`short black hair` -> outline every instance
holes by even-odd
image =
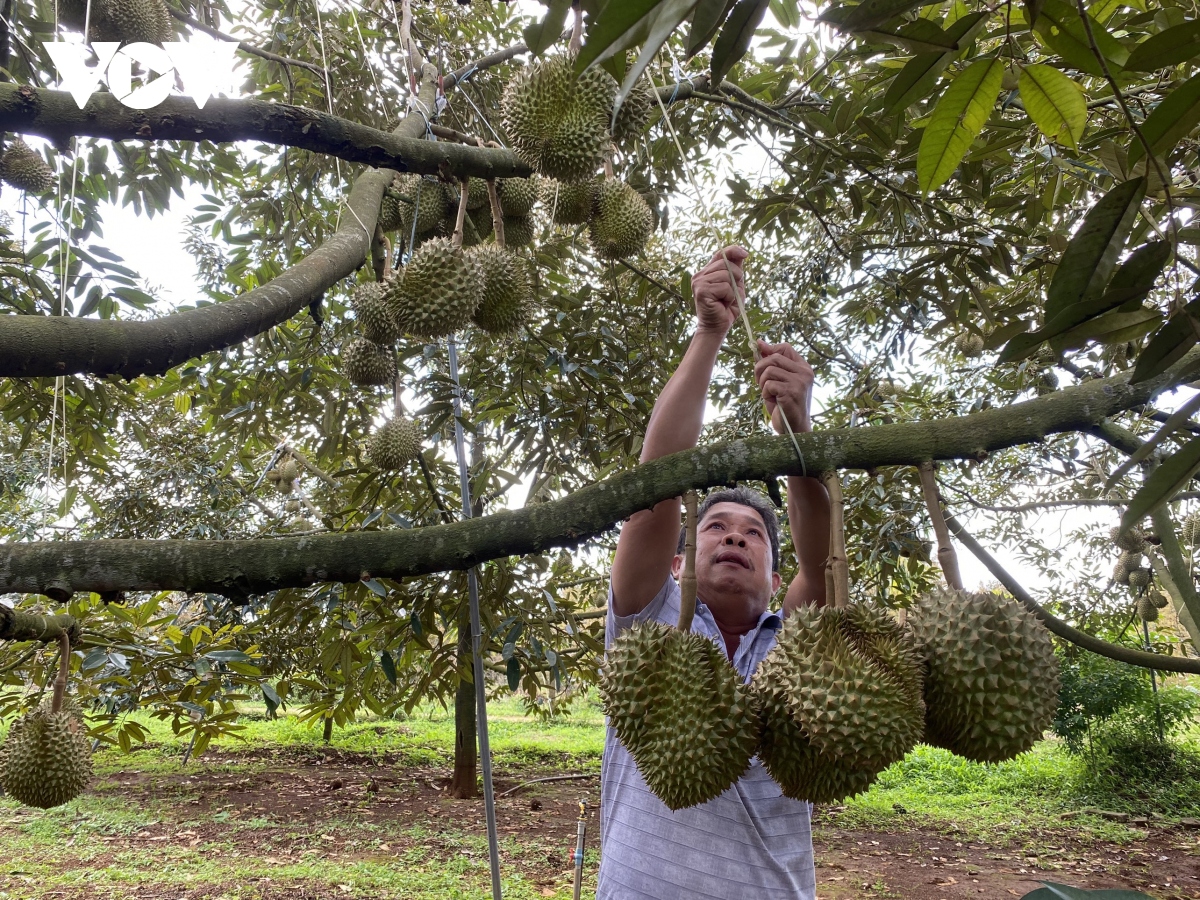
[[[735,503],[746,506],[758,512],[764,523],[771,549],[773,571],[780,571],[780,528],[778,518],[772,505],[767,498],[755,490],[740,485],[734,488],[725,488],[712,491],[704,498],[697,511],[697,528],[708,510],[717,503]],[[685,549],[686,529],[681,527],[677,548],[677,554],[682,555]]]

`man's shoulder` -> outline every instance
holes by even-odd
[[[612,582],[608,588],[605,637],[607,646],[611,644],[620,633],[640,622],[655,621],[674,625],[678,620],[680,605],[680,591],[678,585],[672,577],[668,576],[659,591],[643,609],[629,616],[617,616],[614,611]]]

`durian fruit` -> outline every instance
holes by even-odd
[[[84,790],[92,776],[91,750],[83,720],[66,708],[54,713],[47,701],[14,723],[0,751],[0,785],[7,795],[27,805],[47,809],[69,802]]]
[[[1129,571],[1127,584],[1136,591],[1140,591],[1149,586],[1151,579],[1151,574],[1149,570],[1145,568],[1140,567]]]
[[[533,303],[533,290],[527,261],[505,249],[492,243],[472,249],[470,256],[482,273],[483,283],[482,299],[473,316],[473,321],[488,333],[505,333],[518,330],[524,325]]]
[[[502,99],[503,120],[516,154],[544,175],[569,182],[577,182],[591,178],[602,164],[610,145],[609,122],[616,91],[616,80],[596,66],[576,78],[571,57],[563,55],[539,60],[509,81]]]
[[[299,466],[295,459],[289,457],[280,462],[278,468],[279,476],[280,480],[291,482],[296,480],[299,475]]]
[[[651,87],[643,80],[639,79],[623,102],[613,126],[613,139],[620,144],[627,144],[639,137],[645,129],[654,109],[657,109],[657,102]]]
[[[404,220],[403,216],[401,196],[397,177],[385,191],[381,203],[378,220],[378,224],[383,231],[388,232],[395,231],[400,228]]]
[[[966,358],[976,358],[982,354],[984,347],[984,340],[981,334],[968,331],[959,333],[955,336],[954,343],[955,349]]]
[[[540,179],[540,198],[543,205],[550,213],[553,222],[562,225],[576,225],[585,223],[591,215],[593,207],[598,181],[592,180],[576,184],[570,184],[550,179]]]
[[[91,40],[114,40],[126,43],[143,42],[160,43],[171,38],[174,33],[164,0],[103,0],[93,5],[92,28]]]
[[[1110,531],[1110,537],[1121,550],[1141,553],[1147,544],[1145,533],[1136,526],[1122,533],[1119,526],[1114,526]]]
[[[468,210],[466,217],[471,223],[480,240],[487,239],[493,232],[493,222],[490,204],[474,210]]]
[[[290,500],[285,503],[285,511],[291,513],[299,513],[301,506],[300,500]]]
[[[619,636],[608,651],[599,678],[605,713],[621,742],[632,755],[647,785],[670,809],[677,810],[712,800],[733,785],[748,767],[757,742],[758,720],[751,694],[722,651],[712,640],[696,632],[687,632],[656,622],[641,622]]]
[[[536,176],[527,179],[519,178],[507,178],[497,181],[497,192],[504,215],[517,216],[524,216],[529,215],[538,199],[540,179]]]
[[[1150,592],[1149,596],[1155,607],[1159,609],[1166,608],[1170,603],[1169,595],[1165,592],[1160,590],[1158,591]]]
[[[597,188],[591,217],[588,223],[589,239],[596,256],[607,259],[619,259],[637,254],[643,249],[653,227],[653,214],[646,202],[636,190],[626,183],[615,179],[605,179]]]
[[[482,276],[477,266],[467,259],[461,248],[455,248],[448,238],[434,238],[416,251],[405,269],[404,277],[386,296],[401,329],[419,337],[432,339],[446,336],[466,326],[470,321],[482,298]]]
[[[394,188],[398,193],[400,202],[401,216],[400,229],[405,242],[412,233],[414,210],[416,218],[416,236],[430,235],[439,226],[447,212],[448,200],[446,186],[412,173],[406,173],[399,176],[394,183]]]
[[[397,369],[393,351],[372,341],[365,337],[359,337],[350,341],[342,350],[342,360],[346,375],[353,384],[361,386],[389,385],[396,379]]]
[[[1157,621],[1159,617],[1159,609],[1148,595],[1142,595],[1138,599],[1135,605],[1137,615],[1142,621],[1149,622]]]
[[[469,178],[468,183],[468,187],[467,210],[475,210],[489,206],[489,197],[486,180],[479,178]]]
[[[1035,390],[1040,396],[1057,390],[1059,386],[1059,380],[1057,374],[1053,371],[1048,369],[1040,373],[1035,384]]]
[[[385,471],[393,471],[401,469],[417,457],[420,450],[421,436],[419,429],[414,421],[400,414],[385,423],[369,437],[367,448],[368,459],[378,468]]]
[[[15,138],[0,157],[0,179],[13,186],[29,193],[44,193],[55,185],[56,177],[53,171],[39,154],[33,150],[19,138]]]
[[[1182,528],[1182,538],[1185,543],[1194,546],[1200,543],[1200,512],[1194,512],[1187,517],[1184,522]]]
[[[1048,632],[1024,606],[998,594],[940,589],[922,596],[910,610],[909,622],[925,662],[926,741],[975,761],[992,762],[1010,759],[1032,747],[1052,721],[1058,705],[1058,666]]]
[[[514,248],[524,247],[532,243],[534,238],[536,229],[534,220],[532,216],[504,216],[504,225],[505,243],[507,247]]]
[[[399,329],[389,306],[384,297],[387,287],[387,283],[373,282],[365,282],[356,287],[352,300],[358,325],[367,340],[384,347],[392,346],[399,336]]]

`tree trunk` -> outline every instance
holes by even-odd
[[[334,722],[332,716],[327,716],[324,721],[323,736],[323,742],[330,745],[332,736]]]
[[[455,743],[454,768],[449,790],[451,797],[458,799],[471,799],[479,796],[477,773],[478,757],[475,688],[473,681],[466,678],[472,671],[472,647],[469,608],[464,602],[460,608],[458,616],[457,669],[459,677],[455,698]]]

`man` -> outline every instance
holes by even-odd
[[[747,773],[721,796],[705,804],[673,812],[649,791],[633,760],[609,728],[602,766],[601,855],[597,900],[726,900],[810,900],[816,895],[808,803],[786,799],[756,757]],[[754,491],[740,489],[710,493],[698,510],[696,569],[699,598],[692,628],[722,644],[736,669],[748,681],[773,644],[782,619],[767,606],[780,587],[778,522],[771,504]],[[742,296],[745,249],[733,245],[718,253],[692,280],[697,326],[685,355],[655,404],[643,443],[642,462],[694,447],[701,431],[708,387],[718,352],[738,313],[738,299],[730,282],[730,268]],[[621,530],[611,575],[605,644],[638,621],[655,620],[676,625],[680,596],[677,580],[683,566],[679,497],[632,515]],[[788,518],[800,568],[783,601],[783,611],[802,603],[824,603],[823,564],[828,554],[829,504],[823,485],[813,478],[788,478]],[[789,345],[760,343],[755,375],[777,431],[784,431],[782,412],[795,432],[808,431],[813,370]]]

